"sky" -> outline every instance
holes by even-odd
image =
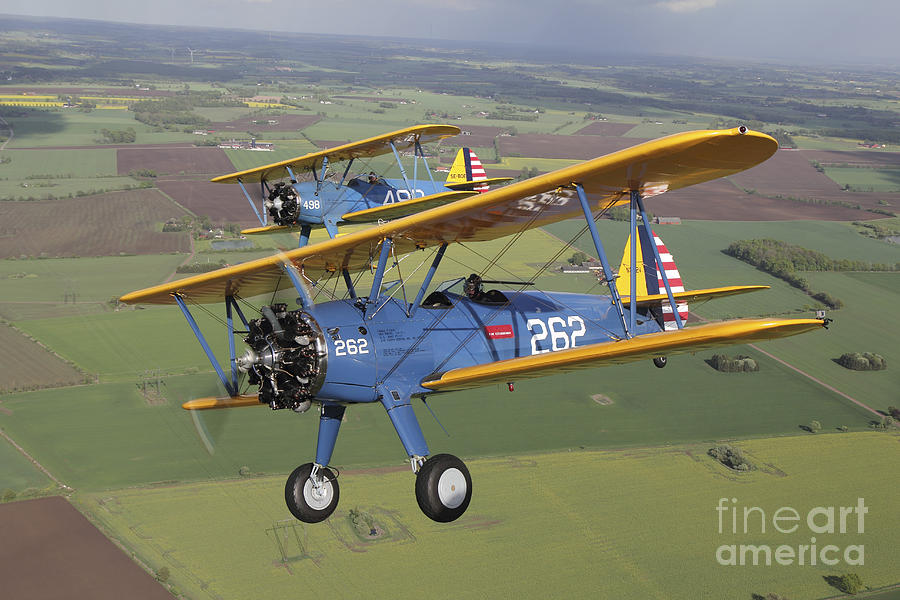
[[[871,63],[897,67],[900,62],[900,2],[893,0],[652,0],[324,0],[157,0],[137,2],[133,0],[4,0],[0,13],[107,20],[147,24],[183,25],[404,38],[428,38],[487,41],[570,48],[589,54],[642,54],[834,63]]]

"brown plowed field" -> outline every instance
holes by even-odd
[[[223,150],[215,147],[186,147],[182,145],[174,145],[169,147],[147,148],[121,148],[117,150],[117,170],[120,175],[126,175],[134,170],[150,169],[161,175],[195,174],[210,175],[216,175],[233,171],[234,167]]]
[[[804,220],[840,220],[847,221],[877,218],[872,213],[844,207],[809,204],[767,198],[757,195],[746,194],[724,179],[721,179],[665,193],[659,197],[646,199],[647,210],[657,216],[676,216],[684,219],[707,220],[744,221]]]
[[[501,133],[502,129],[497,127],[464,125],[460,127],[464,132],[468,132],[468,135],[461,134],[454,137],[445,139],[442,143],[442,147],[491,147],[495,138]]]
[[[322,117],[315,115],[284,115],[270,116],[263,115],[259,116],[248,117],[226,122],[216,122],[209,125],[208,129],[214,131],[218,134],[242,133],[251,131],[255,132],[296,131],[301,130],[319,121]],[[252,123],[253,120],[265,121],[269,119],[275,120],[279,122],[274,124],[262,123]]]
[[[731,177],[743,189],[753,189],[762,194],[769,195],[777,195],[816,199],[833,202],[843,202],[858,204],[864,208],[879,208],[878,200],[884,199],[896,207],[900,201],[900,194],[880,193],[856,193],[842,191],[840,186],[825,175],[816,171],[810,163],[810,153],[803,151],[781,150],[764,163]],[[870,218],[878,218],[868,212]]]
[[[591,159],[635,145],[645,141],[640,139],[608,136],[569,136],[545,134],[521,134],[514,136],[504,136],[499,138],[500,149],[503,156],[514,156],[557,159]]]
[[[222,224],[226,222],[244,225],[260,225],[256,217],[238,185],[230,184],[217,184],[206,181],[169,179],[156,181],[156,185],[164,192],[178,203],[197,215],[204,215],[208,217],[214,222]],[[248,186],[248,191],[257,202],[258,186]]]
[[[50,497],[0,505],[0,580],[2,584],[2,596],[9,599],[50,600],[90,599],[95,600],[172,600],[172,596],[156,581],[109,541],[82,515],[62,497]]]
[[[79,371],[18,331],[7,325],[0,324],[0,363],[3,367],[0,371],[0,392],[22,391],[39,388],[75,385],[83,382],[83,376]]]
[[[590,135],[613,136],[622,136],[635,127],[634,124],[613,123],[601,121],[595,121],[575,133],[577,135]]]
[[[0,202],[0,258],[27,256],[67,257],[74,256],[102,256],[124,254],[152,254],[190,251],[190,242],[187,233],[163,233],[156,230],[157,224],[172,218],[179,218],[186,213],[156,190],[146,189],[110,193],[78,198],[29,202]]]

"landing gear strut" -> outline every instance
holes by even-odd
[[[285,499],[290,512],[298,519],[307,523],[315,523],[323,521],[333,513],[337,506],[339,498],[339,485],[333,472],[328,467],[320,467],[311,463],[307,463],[294,470],[288,479],[285,488]]]
[[[418,471],[415,487],[416,498],[420,508],[425,515],[436,522],[451,522],[460,517],[468,507],[472,493],[472,481],[468,470],[460,458],[447,454],[438,454],[428,459]]]

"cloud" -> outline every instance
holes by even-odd
[[[655,4],[655,6],[663,8],[672,12],[683,13],[695,12],[703,9],[716,7],[718,0],[663,0]]]

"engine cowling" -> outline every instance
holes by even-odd
[[[300,196],[292,186],[281,182],[274,184],[265,202],[265,205],[269,214],[277,225],[286,226],[295,225],[300,214],[301,202]]]
[[[268,404],[273,409],[289,408],[297,412],[306,412],[324,382],[327,364],[327,347],[320,327],[310,315],[301,310],[287,311],[287,304],[274,304],[261,309],[262,317],[249,322],[249,334],[243,339],[249,347],[237,361],[238,370],[248,373],[249,384],[259,386],[259,402]]]

